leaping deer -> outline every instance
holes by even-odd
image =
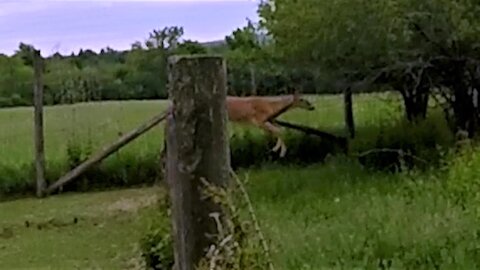
[[[281,133],[280,129],[271,121],[287,111],[295,108],[299,108],[311,111],[315,109],[312,103],[305,99],[300,97],[297,91],[294,94],[278,96],[252,96],[246,97],[226,96],[226,102],[227,112],[229,121],[237,123],[242,123],[252,125],[262,129],[277,138],[276,144],[272,149],[272,151],[277,152],[280,148],[280,157],[284,157],[287,150],[286,146],[280,135]],[[167,110],[169,114],[173,111],[171,106]],[[162,156],[166,155],[165,148],[162,151]]]
[[[280,157],[284,157],[286,153],[287,148],[280,136],[281,130],[271,121],[291,109],[299,108],[311,111],[315,109],[312,103],[301,97],[296,91],[294,94],[290,95],[257,97],[259,96],[241,97],[227,96],[226,102],[228,115],[229,120],[233,122],[251,124],[264,130],[277,138],[277,143],[272,149],[272,151],[277,152],[280,148]]]

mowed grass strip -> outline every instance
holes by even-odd
[[[128,269],[132,259],[137,256],[136,249],[139,240],[148,225],[148,212],[153,210],[152,206],[164,195],[163,191],[157,188],[143,188],[93,193],[60,195],[41,200],[32,198],[0,203],[0,269]]]

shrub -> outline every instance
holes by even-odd
[[[140,245],[141,255],[144,260],[147,269],[158,270],[171,270],[174,264],[173,243],[171,236],[170,225],[166,216],[166,206],[162,206],[152,217],[152,222],[144,235],[140,240]]]

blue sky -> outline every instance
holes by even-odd
[[[63,54],[69,54],[73,51],[77,53],[80,48],[98,50],[107,46],[116,49],[128,49],[133,42],[145,40],[152,29],[160,29],[166,26],[183,26],[185,34],[183,38],[204,41],[222,39],[236,28],[246,25],[246,18],[257,20],[256,12],[258,0],[108,0],[0,0],[0,53],[11,55],[17,48],[20,41],[33,45],[42,51],[42,55],[49,55],[57,51]]]

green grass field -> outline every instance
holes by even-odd
[[[57,179],[80,161],[93,152],[112,142],[123,133],[130,131],[167,107],[165,101],[125,101],[118,102],[81,103],[81,104],[45,107],[45,141],[47,168],[47,180],[51,182]],[[23,108],[0,109],[0,151],[3,155],[0,161],[0,195],[30,192],[34,189],[33,152],[33,115],[32,108]],[[122,185],[129,186],[151,181],[155,176],[158,162],[157,157],[163,146],[163,123],[120,150],[104,161],[101,168],[87,176],[97,185],[116,186]],[[388,125],[393,114],[395,118],[400,118],[398,96],[391,94],[373,94],[355,96],[354,108],[358,131],[358,137],[353,144],[360,148],[365,148],[379,132],[378,125]],[[340,135],[345,135],[343,97],[338,95],[308,96],[315,103],[317,110],[310,112],[298,109],[287,112],[282,118],[290,121],[308,125]],[[240,125],[230,125],[230,134],[243,135],[248,128],[250,137],[244,140],[240,147],[255,150],[249,153],[241,153],[243,160],[252,163],[259,152],[268,153],[269,146],[265,143],[260,142],[261,150],[258,146],[245,144],[251,136],[267,138],[262,130],[254,129]]]
[[[262,227],[271,245],[275,266],[281,270],[324,269],[480,269],[480,231],[477,224],[480,217],[480,189],[479,172],[480,156],[474,151],[467,151],[462,155],[445,156],[442,165],[425,171],[408,171],[394,174],[368,170],[351,157],[334,156],[324,163],[307,166],[282,166],[269,163],[258,169],[240,170],[240,174],[249,173],[248,189]],[[138,255],[135,248],[152,215],[154,198],[165,196],[160,188],[143,188],[103,192],[61,195],[42,200],[24,199],[0,203],[0,269],[127,269]],[[130,101],[51,107],[46,110],[47,160],[60,162],[67,158],[66,150],[69,138],[82,144],[91,141],[94,149],[113,140],[121,132],[126,132],[165,107],[162,101]],[[395,146],[409,146],[413,141],[429,149],[436,143],[449,140],[443,125],[434,114],[423,124],[415,128],[394,120],[402,117],[398,101],[385,101],[386,95],[371,94],[355,97],[354,111],[359,134],[354,142],[355,151],[385,144]],[[2,153],[7,153],[1,161],[2,167],[14,167],[31,162],[32,152],[32,125],[30,108],[0,109],[0,137],[7,139],[0,141]],[[315,112],[291,111],[282,118],[339,133],[344,131],[342,97],[338,96],[313,97],[318,108]],[[129,154],[138,156],[159,151],[162,143],[162,128],[157,128],[110,159]],[[234,127],[231,132],[241,132],[242,127]]]
[[[111,142],[117,138],[121,132],[127,132],[161,111],[165,109],[166,102],[162,101],[127,101],[123,102],[105,102],[45,107],[45,130],[46,158],[53,161],[65,159],[68,140],[80,143],[91,143],[93,149],[98,149],[102,146]],[[7,153],[2,157],[1,164],[12,165],[12,166],[31,162],[33,155],[33,113],[32,108],[11,108],[7,109],[0,109],[0,148],[2,153]],[[308,97],[314,101],[317,108],[315,112],[308,112],[301,110],[290,111],[281,118],[329,130],[344,131],[343,104],[342,96],[337,95],[318,97],[314,96]],[[383,103],[378,95],[362,95],[355,97],[354,111],[358,126],[367,126],[381,122],[388,117],[389,111],[396,112],[397,108],[391,107],[391,103]],[[133,151],[138,154],[147,151],[158,151],[162,144],[163,130],[161,125],[126,147],[121,151]],[[236,130],[244,128],[235,126]]]

